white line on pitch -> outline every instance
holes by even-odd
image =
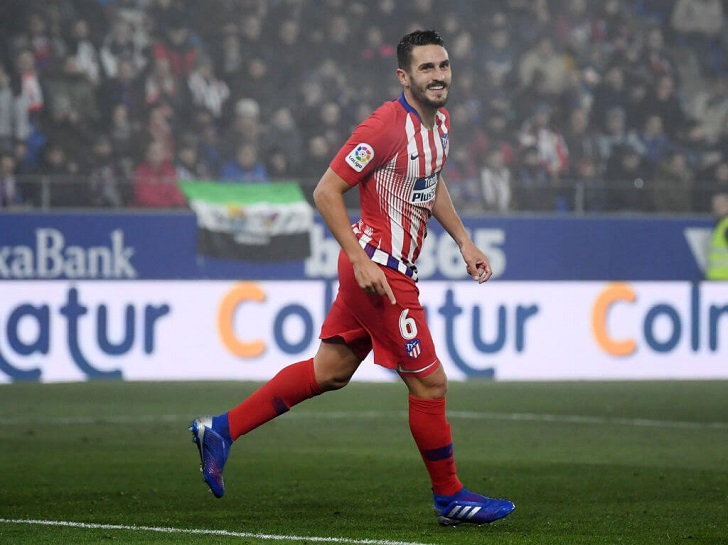
[[[127,525],[88,523],[67,521],[23,519],[0,519],[0,523],[7,524],[21,524],[86,529],[119,530],[145,532],[153,532],[169,534],[179,534],[249,538],[273,541],[301,541],[321,543],[333,543],[357,545],[428,545],[418,542],[408,542],[366,539],[356,539],[329,537],[261,534],[246,532],[238,532],[223,530],[177,528],[169,527],[158,527]]]
[[[677,429],[701,429],[728,430],[728,422],[708,422],[678,421],[638,418],[626,418],[528,413],[512,413],[461,411],[449,411],[448,416],[453,419],[516,421],[525,422],[547,422],[568,424],[607,425]],[[36,423],[43,423],[57,425],[100,424],[117,424],[191,421],[192,415],[141,415],[137,416],[125,415],[114,415],[112,416],[75,417],[57,417],[41,420],[21,418],[16,420],[6,419],[5,424],[26,425]],[[284,418],[341,419],[352,418],[372,418],[393,417],[407,418],[407,413],[402,411],[294,411],[285,414]]]

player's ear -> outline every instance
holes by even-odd
[[[409,86],[409,76],[406,71],[400,68],[397,68],[396,73],[399,80],[402,85],[406,87]]]

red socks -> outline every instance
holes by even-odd
[[[320,393],[320,389],[315,379],[313,358],[290,365],[283,369],[269,381],[244,401],[228,413],[230,437],[234,440],[274,418],[288,411],[291,407]]]
[[[409,421],[410,429],[431,479],[433,490],[437,495],[450,496],[459,492],[463,487],[456,474],[450,426],[446,419],[445,408],[445,398],[435,399],[421,399],[409,395]]]
[[[286,367],[239,405],[227,413],[230,437],[234,440],[289,410],[293,406],[321,393],[314,374],[313,358]],[[456,474],[450,426],[446,419],[445,408],[445,398],[435,399],[421,399],[409,395],[409,423],[411,432],[431,479],[433,491],[438,495],[451,496],[459,492],[463,487]]]

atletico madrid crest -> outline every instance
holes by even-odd
[[[405,348],[408,355],[413,358],[417,358],[422,352],[422,347],[419,339],[415,339],[405,343]]]

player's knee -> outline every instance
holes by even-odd
[[[446,397],[447,392],[448,388],[447,379],[435,381],[424,385],[426,394],[424,397],[432,399],[437,399]]]
[[[347,373],[342,373],[331,372],[327,373],[324,373],[317,377],[318,384],[322,392],[327,391],[338,390],[348,385],[351,379],[351,375]]]
[[[426,376],[412,376],[404,374],[400,374],[408,387],[410,393],[416,397],[424,399],[434,399],[443,398],[447,395],[448,384],[447,377],[442,368],[438,367],[436,371]]]

